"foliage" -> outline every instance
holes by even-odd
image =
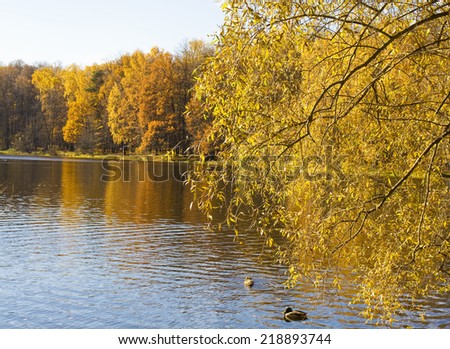
[[[136,120],[132,115],[133,115],[134,108],[126,98],[118,84],[113,86],[108,99],[108,123],[114,142],[117,144],[125,143],[134,146],[138,143],[138,128]]]
[[[191,148],[197,153],[204,154],[209,154],[214,153],[215,149],[214,142],[208,139],[207,135],[211,132],[211,121],[212,119],[210,110],[206,110],[202,102],[193,96],[187,105],[186,120],[186,128],[190,135],[192,144]]]
[[[45,129],[46,136],[49,146],[56,146],[63,147],[64,144],[62,134],[62,129],[66,122],[67,110],[66,102],[64,98],[64,88],[62,74],[62,69],[59,67],[44,66],[36,70],[32,76],[32,82],[33,84],[39,92],[38,98],[39,98]]]
[[[88,153],[101,153],[118,151],[123,146],[142,152],[165,152],[173,149],[183,153],[196,136],[188,132],[185,118],[186,106],[191,98],[191,90],[195,82],[195,70],[211,52],[210,46],[198,40],[183,44],[179,54],[173,55],[154,47],[149,53],[137,51],[132,54],[127,54],[114,61],[82,68],[75,65],[67,67],[44,65],[36,67],[25,65],[20,61],[5,67],[0,66],[0,147],[7,149],[14,145],[18,146],[24,151],[39,147],[55,149],[76,149]]]
[[[0,66],[0,149],[7,149],[14,144],[19,145],[24,150],[30,150],[40,145],[46,145],[46,140],[41,137],[43,126],[39,105],[37,101],[37,92],[31,82],[31,78],[34,72],[35,67],[27,65],[20,61],[17,61],[6,66]],[[24,137],[30,138],[25,141]]]
[[[202,65],[207,58],[213,55],[213,47],[200,40],[194,40],[183,44],[175,58],[174,72],[175,76],[175,110],[178,115],[183,115],[179,118],[180,130],[180,138],[185,142],[181,144],[183,150],[187,150],[187,146],[191,146],[190,151],[194,150],[203,153],[209,151],[204,145],[204,135],[205,131],[210,125],[210,118],[204,116],[201,108],[196,108],[197,102],[196,96],[192,94],[194,86],[196,82],[196,77],[201,74]]]
[[[366,304],[364,315],[369,319],[391,320],[416,298],[449,291],[449,193],[440,171],[450,159],[450,94],[449,85],[450,48],[449,5],[441,2],[305,1],[255,1],[231,0],[222,4],[226,15],[216,49],[197,85],[197,96],[203,101],[204,113],[212,112],[213,120],[209,140],[223,139],[219,154],[223,164],[214,171],[202,165],[192,175],[191,182],[200,206],[212,220],[218,206],[227,211],[227,224],[237,230],[256,227],[272,247],[280,234],[287,243],[278,245],[280,261],[289,266],[291,286],[307,281],[324,288],[339,287],[344,272],[349,282],[360,286],[354,301]]]

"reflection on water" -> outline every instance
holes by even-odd
[[[34,159],[17,159],[3,157],[0,164],[0,327],[5,328],[301,328],[326,328],[373,327],[358,316],[359,308],[346,305],[354,291],[350,284],[338,294],[324,295],[318,298],[312,287],[306,283],[300,290],[285,290],[282,283],[285,279],[283,268],[273,263],[269,255],[261,253],[262,241],[257,235],[249,233],[236,242],[232,233],[212,233],[204,230],[202,214],[189,208],[192,198],[189,189],[178,179],[183,172],[183,164],[160,164],[158,181],[150,180],[139,172],[148,170],[136,163],[124,168],[125,181],[99,181],[104,171],[98,161],[38,161]],[[450,328],[448,298],[435,298],[423,302],[429,313],[425,323],[413,314],[406,316],[398,326]],[[309,321],[288,323],[283,321],[281,312],[288,305],[309,312]],[[246,275],[254,277],[255,285],[251,290],[242,286]]]

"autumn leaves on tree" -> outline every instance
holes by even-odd
[[[342,278],[360,288],[352,300],[362,308],[367,319],[391,321],[406,308],[418,310],[416,299],[449,290],[450,262],[450,197],[443,173],[450,160],[450,7],[447,2],[430,1],[386,2],[364,1],[261,1],[229,0],[222,5],[226,14],[214,58],[210,60],[197,86],[206,112],[212,109],[211,139],[222,138],[220,156],[226,165],[215,170],[199,166],[192,174],[191,182],[200,207],[213,220],[218,207],[227,213],[225,224],[237,233],[250,227],[259,231],[268,246],[277,247],[279,260],[289,266],[291,286],[312,283],[329,294],[339,294]]]

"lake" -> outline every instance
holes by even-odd
[[[100,161],[0,156],[0,328],[374,328],[375,324],[367,323],[358,314],[362,308],[348,305],[355,288],[347,284],[341,291],[319,296],[311,285],[301,285],[296,289],[286,289],[282,284],[286,280],[285,269],[275,263],[270,252],[263,252],[263,240],[255,233],[249,232],[236,239],[232,232],[212,232],[205,229],[205,220],[201,213],[191,207],[192,195],[181,179],[187,165],[180,163],[148,163],[126,162],[120,180],[110,175],[118,168],[105,168]],[[421,301],[428,315],[423,322],[417,314],[405,314],[394,326],[401,327],[410,326],[422,328],[450,328],[450,299],[448,295]],[[309,321],[288,323],[282,320],[282,310],[288,306],[308,312]],[[250,289],[242,285],[246,275],[255,279],[255,286]]]

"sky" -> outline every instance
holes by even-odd
[[[213,34],[217,32],[223,20],[223,15],[220,9],[220,2],[216,0],[17,0],[0,0],[0,62],[4,65],[19,59],[28,64],[46,63],[67,65],[74,64],[84,66],[113,60],[126,53],[131,53],[138,49],[146,53],[155,46],[175,54],[182,43],[194,39],[212,40]]]

